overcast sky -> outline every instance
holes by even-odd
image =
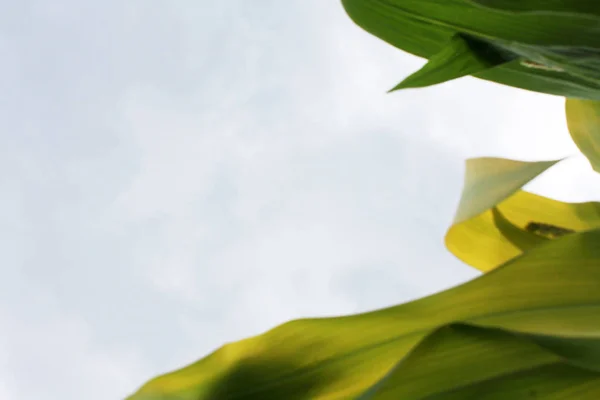
[[[152,376],[194,361],[224,343],[259,333],[291,318],[352,313],[395,304],[452,286],[477,275],[444,250],[443,237],[459,200],[465,158],[490,155],[535,160],[561,157],[577,153],[564,126],[563,100],[467,78],[431,88],[386,94],[387,90],[424,62],[398,51],[352,25],[338,1],[294,0],[160,1],[0,0],[0,400],[102,400],[123,398]],[[600,182],[581,157],[555,168],[533,185],[534,191],[566,200],[600,199]]]

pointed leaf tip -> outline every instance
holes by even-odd
[[[452,38],[449,44],[436,54],[432,56],[429,60],[422,68],[405,79],[399,84],[388,92],[409,88],[415,88],[431,86],[487,70],[503,64],[513,60],[512,56],[499,50],[490,44],[477,39],[471,38],[461,34],[456,34]]]
[[[526,162],[507,159],[487,157],[466,160],[465,184],[458,209],[454,220],[454,224],[460,223],[475,217],[498,204],[512,195],[527,183],[560,161],[558,160],[531,162]]]

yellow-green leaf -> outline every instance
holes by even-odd
[[[554,162],[526,163],[494,158],[471,159],[467,163],[465,186],[457,215],[445,238],[446,247],[459,259],[480,270],[486,272],[546,241],[571,233],[600,227],[600,203],[593,202],[581,203],[566,203],[519,190],[522,186],[554,164]]]
[[[568,365],[555,364],[518,372],[495,378],[485,382],[460,388],[452,392],[431,396],[427,400],[535,400],[593,400],[598,398],[600,391],[600,375]]]
[[[386,309],[345,317],[297,320],[280,326],[259,336],[227,345],[196,363],[148,382],[128,400],[339,399],[479,399],[477,393],[492,396],[499,393],[510,394],[510,399],[531,399],[529,388],[558,400],[566,393],[578,393],[581,400],[600,398],[599,378],[600,349],[600,231],[595,230],[565,236],[542,244],[490,273],[462,285],[429,297]],[[509,376],[530,380],[530,386],[515,383]],[[588,391],[572,392],[573,384],[584,385]],[[554,379],[557,371],[567,371],[565,379]],[[461,390],[465,397],[456,397]]]
[[[551,352],[546,351],[525,338],[502,330],[476,327],[464,324],[445,325],[427,337],[410,353],[405,356],[383,379],[368,389],[358,400],[411,399],[427,398],[432,395],[450,392],[458,387],[462,387],[474,384],[519,370],[525,370],[560,362],[559,357]],[[431,380],[435,380],[435,386],[431,385]],[[404,384],[411,381],[410,385]]]
[[[595,171],[600,172],[600,102],[574,99],[566,99],[566,114],[568,127],[572,138],[580,150],[589,160]]]

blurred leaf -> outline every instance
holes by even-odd
[[[368,313],[344,317],[300,320],[289,322],[259,336],[227,345],[195,364],[152,380],[128,400],[323,399],[471,399],[490,398],[531,399],[531,390],[544,395],[544,399],[600,399],[600,305],[600,230],[569,235],[544,243],[492,272],[460,286],[413,302]],[[577,393],[576,397],[564,397],[566,393]]]
[[[465,185],[456,217],[445,238],[446,247],[457,257],[466,263],[484,272],[491,270],[513,258],[547,241],[578,231],[600,228],[600,203],[566,203],[518,190],[523,186],[556,162],[543,162],[529,163],[493,158],[481,158],[467,161]]]
[[[568,128],[574,141],[580,150],[589,160],[595,171],[600,172],[600,102],[572,99],[567,99],[566,104],[566,111]]]
[[[455,35],[447,46],[441,51],[430,58],[428,63],[418,71],[408,77],[390,91],[409,88],[425,87],[469,75],[489,69],[513,60],[514,58],[506,57],[496,49],[484,42],[470,39],[462,35]]]
[[[598,18],[577,12],[577,7],[573,7],[574,12],[509,12],[475,4],[469,0],[341,0],[352,21],[367,31],[398,48],[420,57],[429,58],[440,53],[451,39],[458,34],[466,35],[471,39],[485,42],[498,53],[515,60],[490,69],[474,73],[473,76],[520,88],[568,97],[600,100],[600,31],[598,27]],[[529,3],[531,8],[536,3]]]

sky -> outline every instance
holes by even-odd
[[[424,62],[389,46],[353,25],[338,1],[302,0],[156,1],[0,0],[0,272],[0,400],[93,400],[122,399],[151,377],[194,361],[227,342],[254,335],[294,318],[347,314],[393,305],[451,287],[478,275],[443,249],[443,238],[459,200],[466,158],[492,156],[541,161],[577,154],[566,129],[562,99],[466,78],[425,89],[385,93]],[[581,156],[556,166],[528,187],[534,192],[568,201],[600,199],[600,180]]]

